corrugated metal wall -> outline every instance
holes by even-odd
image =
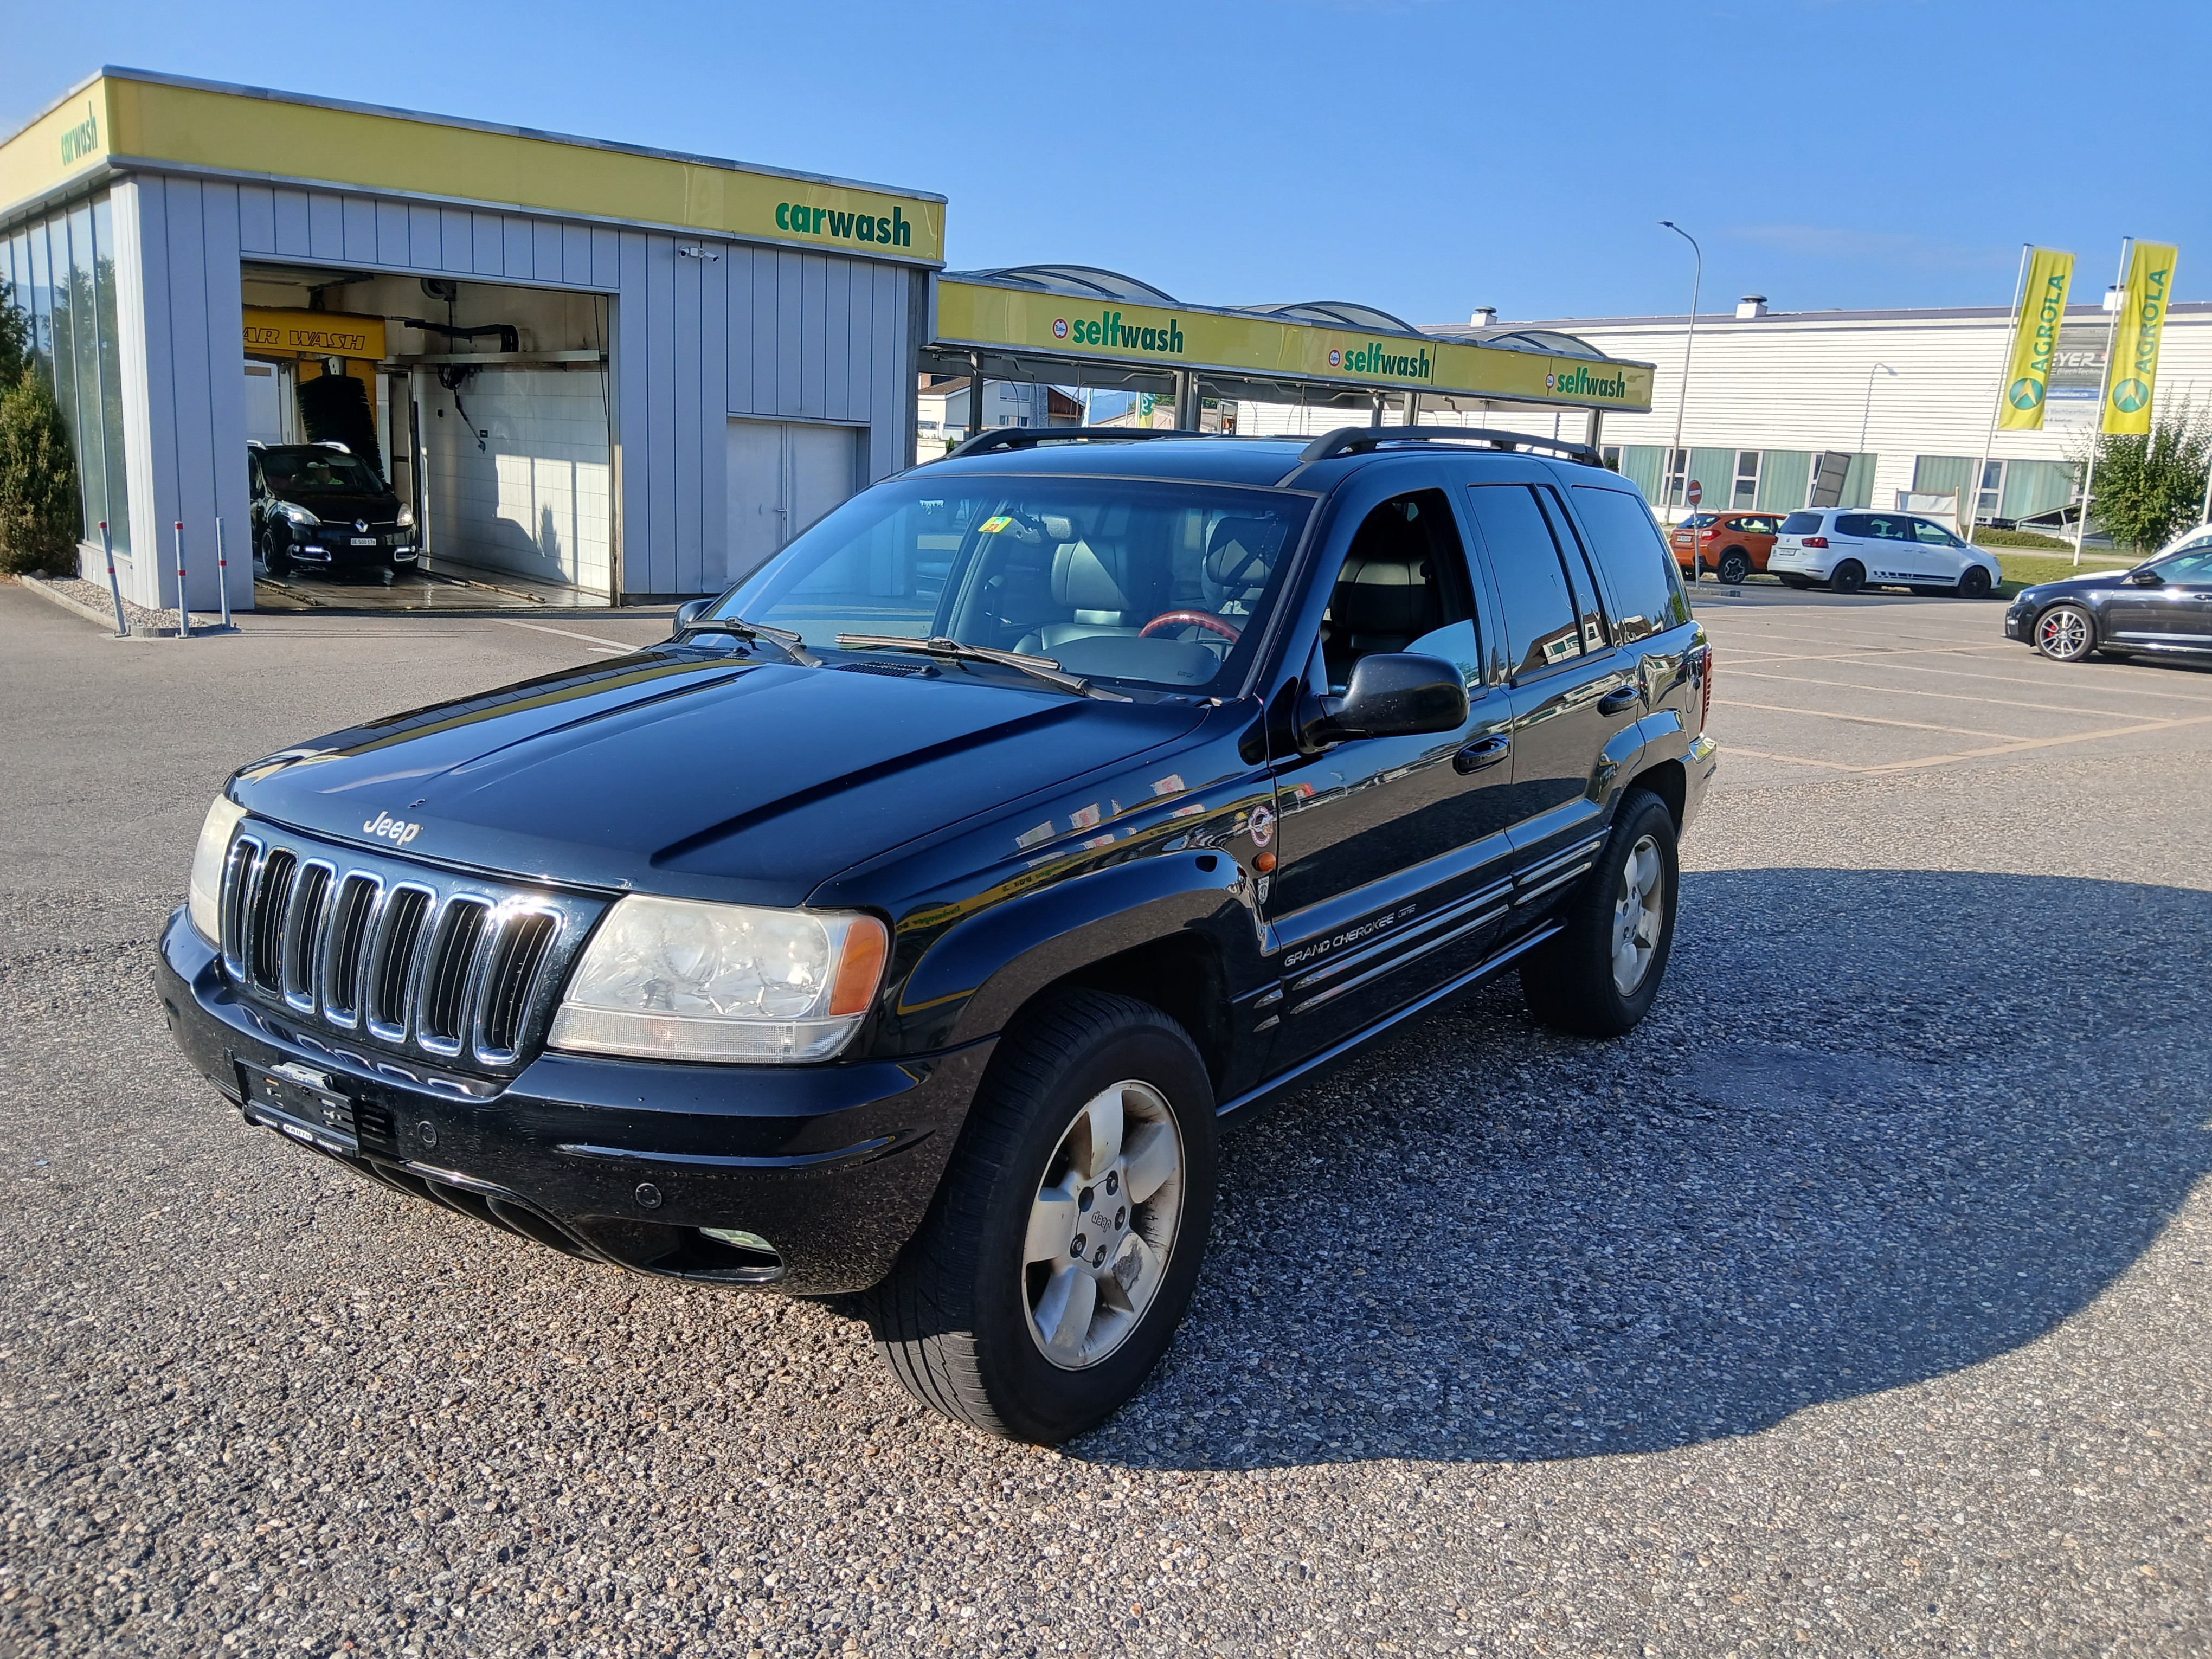
[[[727,567],[726,428],[733,415],[817,421],[865,428],[861,483],[904,466],[910,449],[913,290],[927,275],[915,268],[838,256],[301,188],[139,174],[116,186],[118,260],[125,322],[125,415],[130,426],[134,545],[169,548],[169,523],[185,520],[190,538],[210,538],[218,512],[231,535],[233,605],[250,604],[251,568],[243,554],[246,497],[240,262],[243,258],[585,289],[614,296],[612,385],[623,589],[630,597],[710,592],[722,586]],[[132,578],[142,603],[168,603],[174,578],[142,568]],[[191,603],[214,605],[212,569],[204,589],[195,574]],[[681,257],[679,243],[716,257]]]

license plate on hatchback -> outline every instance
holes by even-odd
[[[282,1072],[240,1062],[238,1067],[250,1115],[296,1139],[348,1156],[358,1156],[359,1146],[353,1102],[325,1085],[329,1079],[305,1067],[289,1067]]]

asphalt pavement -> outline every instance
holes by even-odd
[[[1664,994],[1632,1038],[1587,1043],[1534,1029],[1510,981],[1227,1138],[1213,1245],[1184,1332],[1136,1403],[1060,1452],[996,1443],[936,1419],[902,1395],[840,1307],[651,1281],[577,1263],[365,1183],[240,1121],[171,1050],[147,970],[208,798],[235,763],[365,715],[485,688],[654,636],[660,619],[253,617],[233,636],[124,644],[17,587],[0,586],[0,1651],[12,1655],[1485,1654],[2200,1654],[2212,1640],[2207,940],[2212,938],[2212,674],[2095,663],[2061,670],[1997,639],[2000,604],[1713,592],[1699,598],[1719,652],[1720,781],[1686,843],[1682,921]]]

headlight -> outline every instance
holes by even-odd
[[[395,523],[401,527],[412,527],[416,520],[410,502],[400,506]]]
[[[279,507],[279,514],[294,526],[304,528],[319,526],[321,521],[314,514],[301,507],[286,502]]]
[[[218,795],[206,814],[194,854],[188,889],[188,915],[193,926],[210,944],[220,945],[220,898],[224,864],[233,831],[246,811],[223,795]]]
[[[765,908],[633,895],[621,900],[597,929],[570,978],[547,1041],[556,1049],[674,1060],[782,1063],[827,1059],[844,1045],[863,1020],[882,978],[888,939],[882,922],[861,915]]]

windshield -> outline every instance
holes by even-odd
[[[1308,498],[1261,489],[1106,478],[981,476],[951,479],[907,478],[864,491],[802,534],[700,619],[738,618],[793,631],[814,649],[835,648],[838,634],[933,638],[1048,658],[1073,675],[1179,690],[1233,695],[1279,594],[1289,555],[1311,507]]]
[[[386,492],[382,480],[358,459],[331,449],[308,453],[274,451],[264,452],[260,459],[263,473],[271,491],[282,496],[324,494],[382,495]]]

